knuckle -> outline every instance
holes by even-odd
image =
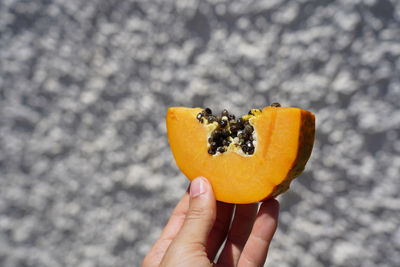
[[[186,218],[188,220],[196,220],[208,218],[212,216],[212,211],[204,207],[192,207],[188,212]]]
[[[255,261],[248,253],[249,252],[245,250],[242,254],[241,256],[243,260],[246,264],[246,266],[260,266],[260,264]]]

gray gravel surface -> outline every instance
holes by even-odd
[[[189,185],[175,165],[167,143],[164,116],[168,106],[208,106],[217,111],[225,107],[237,114],[278,101],[287,106],[298,106],[316,112],[318,125],[316,145],[306,172],[294,182],[290,192],[279,198],[282,206],[279,229],[270,250],[267,266],[363,266],[400,267],[400,2],[395,0],[326,0],[166,1],[42,0],[32,1],[0,0],[0,266],[11,267],[44,266],[137,266],[159,234],[173,207]]]

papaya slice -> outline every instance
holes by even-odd
[[[293,179],[302,173],[311,154],[315,133],[315,116],[310,112],[302,109],[290,107],[282,107],[275,103],[261,110],[253,109],[246,115],[237,119],[225,109],[219,116],[213,115],[210,109],[179,107],[172,107],[167,110],[166,121],[169,144],[178,167],[190,181],[199,176],[206,177],[212,185],[217,200],[224,202],[240,204],[257,202],[280,194],[289,189],[290,183]]]

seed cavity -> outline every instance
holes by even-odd
[[[252,155],[255,151],[255,137],[254,127],[251,125],[249,120],[256,115],[262,112],[260,109],[254,109],[250,110],[247,115],[237,118],[234,114],[230,114],[228,110],[224,109],[219,115],[213,115],[211,108],[204,108],[196,117],[200,123],[207,125],[215,125],[215,129],[213,130],[208,138],[208,152],[210,155],[214,155],[218,153],[222,154],[228,151],[230,147],[234,146],[237,150],[242,152],[246,155]]]

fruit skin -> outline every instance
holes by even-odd
[[[207,141],[208,129],[196,119],[197,114],[203,110],[198,108],[172,107],[168,109],[166,118],[168,137],[172,152],[179,168],[190,181],[199,176],[207,177],[212,184],[217,200],[224,202],[241,204],[257,202],[281,194],[289,188],[290,182],[302,172],[311,154],[315,132],[315,117],[311,112],[297,108],[267,107],[255,116],[250,121],[255,128],[257,136],[257,146],[253,156],[243,156],[232,152],[228,152],[218,156],[212,156],[208,154]]]
[[[274,190],[271,196],[275,197],[283,193],[289,189],[291,181],[298,176],[303,172],[306,164],[311,154],[315,137],[315,117],[312,113],[305,110],[301,110],[301,129],[299,137],[299,144],[303,144],[299,148],[296,158],[291,168],[286,177],[284,182],[277,186]]]

